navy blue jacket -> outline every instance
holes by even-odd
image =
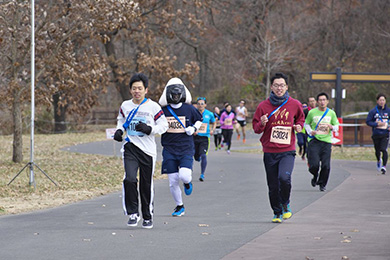
[[[378,124],[377,121],[381,121],[389,123],[390,109],[389,109],[386,104],[382,110],[382,108],[377,106],[371,110],[367,116],[366,123],[367,125],[372,127],[372,131],[373,131],[372,135],[375,136],[381,136],[388,135],[389,133],[388,128],[386,129],[381,129],[377,128]]]
[[[164,148],[168,150],[171,154],[178,155],[182,155],[187,154],[193,156],[195,151],[194,145],[193,136],[188,136],[185,132],[184,128],[180,124],[174,117],[170,112],[166,106],[161,108],[162,109],[168,121],[169,128],[161,137],[161,143]],[[196,121],[202,121],[202,116],[198,110],[194,106],[184,103],[183,102],[181,107],[177,109],[173,108],[172,109],[178,117],[183,119],[183,123],[186,127],[194,125]]]

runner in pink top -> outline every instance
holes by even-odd
[[[230,104],[226,104],[228,105],[225,105],[225,110],[222,114],[220,120],[223,138],[224,138],[224,143],[226,143],[227,149],[227,153],[230,154],[231,141],[233,133],[233,124],[237,123],[236,122],[235,119],[235,115],[232,111],[232,107]]]

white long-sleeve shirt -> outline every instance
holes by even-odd
[[[312,131],[315,129],[312,129],[310,125],[306,123],[304,123],[304,127],[306,131],[307,134],[312,135]],[[339,130],[339,125],[333,125],[333,127],[332,131],[334,132],[338,132]]]
[[[168,123],[162,110],[159,104],[155,102],[150,99],[148,99],[144,104],[140,105],[138,111],[134,116],[127,129],[122,128],[125,122],[127,117],[132,110],[137,108],[139,104],[134,104],[132,100],[128,100],[123,102],[120,108],[117,119],[117,129],[121,129],[124,133],[126,130],[126,139],[135,145],[147,154],[153,157],[157,157],[157,149],[155,139],[155,134],[162,134],[166,132],[168,128]],[[135,127],[140,121],[152,127],[150,135],[135,131]]]

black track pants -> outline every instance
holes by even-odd
[[[138,192],[137,185],[137,173],[139,168],[139,176],[140,180],[139,187],[141,203],[141,209],[143,218],[147,220],[152,219],[153,211],[154,185],[153,186],[154,161],[152,157],[144,153],[143,151],[130,142],[125,144],[123,158],[124,161],[125,175],[123,182],[123,206],[126,215],[134,214],[139,212]]]

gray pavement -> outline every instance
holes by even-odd
[[[155,180],[155,205],[154,228],[148,231],[140,227],[130,228],[126,226],[127,217],[123,215],[121,207],[121,193],[119,192],[82,202],[51,209],[16,215],[0,217],[0,259],[316,259],[340,259],[344,256],[354,259],[390,259],[390,181],[388,175],[381,175],[377,173],[373,162],[332,161],[332,170],[327,192],[321,192],[310,186],[310,175],[305,162],[297,157],[293,175],[293,186],[291,205],[294,214],[292,218],[280,224],[271,224],[272,212],[269,205],[263,164],[261,154],[247,154],[236,151],[228,155],[223,151],[214,151],[212,143],[208,159],[208,166],[205,183],[198,182],[199,164],[195,163],[193,176],[194,190],[193,195],[184,197],[187,215],[177,218],[170,217],[175,205],[170,194],[167,180]],[[91,152],[111,155],[118,152],[120,145],[113,146],[112,142],[108,141],[64,148],[73,152]],[[246,144],[251,147],[257,143],[257,136],[250,134]],[[245,149],[241,142],[234,140],[232,150]]]
[[[339,170],[345,170],[352,174],[342,184],[326,193],[326,195],[294,214],[293,218],[263,234],[223,258],[224,260],[237,259],[282,259],[282,255],[289,259],[311,259],[315,260],[340,259],[382,259],[390,260],[390,182],[389,177],[375,172],[373,162],[332,161],[332,176],[339,174]]]

